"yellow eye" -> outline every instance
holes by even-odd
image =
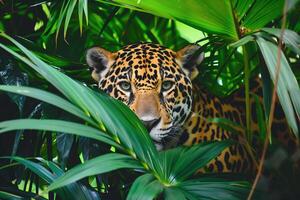
[[[119,84],[122,90],[123,89],[125,91],[130,91],[131,89],[131,84],[129,82],[123,81],[121,82],[119,83],[121,84]]]
[[[171,88],[173,84],[173,82],[169,81],[164,81],[162,84],[162,91],[166,91],[170,89],[171,89]]]

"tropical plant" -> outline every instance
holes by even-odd
[[[249,145],[254,137],[250,129],[250,117],[252,108],[250,102],[249,81],[251,76],[260,73],[264,82],[264,112],[259,112],[260,138],[267,143],[270,138],[270,129],[267,124],[272,122],[271,90],[268,83],[273,80],[280,101],[290,127],[297,135],[300,109],[299,72],[299,50],[300,39],[296,32],[299,32],[299,4],[295,1],[272,0],[264,1],[209,0],[173,1],[141,0],[137,1],[121,0],[108,1],[102,0],[75,0],[51,1],[32,0],[24,2],[2,1],[0,27],[3,31],[0,38],[1,56],[0,78],[4,85],[0,86],[0,91],[5,91],[17,107],[17,111],[7,97],[1,94],[1,102],[9,108],[1,114],[0,133],[10,132],[16,135],[1,134],[1,142],[6,140],[11,148],[4,148],[0,171],[5,177],[0,187],[0,198],[36,197],[53,199],[56,194],[62,198],[99,199],[152,199],[156,198],[173,199],[244,199],[249,191],[249,185],[243,181],[206,175],[197,176],[193,174],[216,156],[232,142],[206,143],[187,148],[181,147],[163,152],[157,152],[142,125],[135,115],[121,103],[93,90],[69,77],[90,84],[89,73],[86,69],[84,61],[85,50],[90,46],[98,45],[111,50],[117,50],[123,45],[139,41],[151,41],[176,49],[189,42],[196,42],[202,44],[202,50],[206,52],[206,59],[200,67],[199,83],[210,89],[217,96],[227,96],[244,84],[245,90],[247,117],[246,130]],[[49,185],[48,196],[36,196],[33,191],[38,195],[45,185]],[[17,169],[23,169],[15,163],[22,164],[32,172],[24,171],[17,173]],[[16,118],[30,118],[8,121],[3,121]],[[14,36],[19,42],[12,38],[8,35]]]

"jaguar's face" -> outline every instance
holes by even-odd
[[[196,72],[194,65],[203,59],[203,54],[197,56],[194,62],[190,60],[199,46],[191,45],[177,52],[165,48],[159,45],[148,43],[139,44],[129,45],[114,53],[109,52],[103,49],[95,47],[87,51],[87,62],[93,69],[92,77],[98,82],[100,88],[111,96],[121,101],[133,110],[144,124],[148,131],[156,146],[159,150],[163,149],[166,141],[173,137],[179,137],[180,129],[190,113],[192,105],[192,87],[191,78]],[[189,69],[184,66],[187,62],[193,65]]]

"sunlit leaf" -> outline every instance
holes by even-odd
[[[284,0],[265,0],[261,1],[253,1],[253,3],[249,8],[242,22],[242,26],[243,26],[249,29],[254,30],[261,28],[271,21],[272,20],[281,15],[282,15],[284,6]],[[243,2],[247,3],[250,1],[240,1],[238,2],[245,3]]]
[[[234,39],[237,39],[237,32],[235,27],[231,5],[230,1],[218,0],[213,1],[205,0],[196,0],[184,1],[170,0],[166,1],[150,0],[140,0],[136,1],[126,0],[117,0],[113,1],[99,0],[103,2],[133,9],[135,10],[147,12],[155,15],[163,17],[177,20],[200,30],[203,30],[212,33],[216,33],[228,36]]]

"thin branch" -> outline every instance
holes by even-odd
[[[255,189],[262,173],[264,163],[267,150],[269,143],[268,137],[269,139],[271,135],[271,130],[274,113],[277,94],[277,88],[281,64],[280,66],[281,54],[283,36],[286,24],[287,5],[287,1],[285,1],[283,12],[282,24],[280,36],[278,43],[277,59],[276,64],[276,74],[274,82],[274,86],[270,111],[268,124],[267,131],[267,136],[265,140],[262,154],[260,159],[258,171],[253,184],[250,192],[248,196],[247,200],[251,200]]]

